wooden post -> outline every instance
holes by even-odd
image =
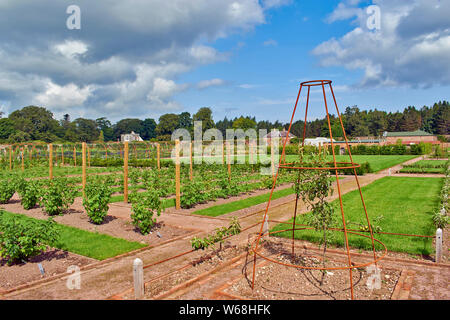
[[[91,158],[90,150],[89,146],[85,146],[87,147],[88,162],[88,166],[90,169],[91,164],[90,166]]]
[[[53,176],[53,145],[51,144],[49,144],[49,179],[52,180]]]
[[[190,142],[190,152],[189,150],[190,154],[190,179],[192,182],[193,178],[193,166],[192,151],[192,142]]]
[[[435,240],[436,246],[436,255],[435,262],[437,263],[441,263],[442,257],[443,236],[443,232],[442,229],[438,228],[436,232],[436,242]]]
[[[13,146],[11,144],[10,149],[9,158],[9,162],[10,170],[12,170],[12,150]]]
[[[144,295],[144,286],[143,267],[143,263],[141,259],[137,258],[133,261],[133,271],[134,289],[135,299],[141,299]]]
[[[77,164],[76,161],[76,147],[75,145],[73,150],[74,164],[75,168]]]
[[[159,171],[160,169],[160,145],[161,144],[157,143],[157,167]]]
[[[128,142],[125,142],[124,145],[124,202],[127,203],[128,203],[128,147]]]
[[[60,165],[64,166],[64,152],[63,145],[61,145],[61,154],[62,152],[61,156],[62,164]]]
[[[86,144],[84,141],[82,144],[82,188],[83,196],[84,198],[86,183]]]
[[[24,171],[24,147],[22,147],[21,150],[21,170]]]
[[[181,209],[181,203],[180,194],[181,196],[180,187],[180,168],[179,149],[179,140],[176,140],[175,143],[175,153],[176,151],[175,165],[176,193],[176,209],[179,210]]]

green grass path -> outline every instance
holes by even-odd
[[[371,222],[380,215],[384,217],[379,224],[383,232],[423,235],[434,236],[435,229],[432,222],[433,211],[438,207],[439,195],[443,182],[443,178],[388,177],[384,177],[362,188],[363,195]],[[375,237],[383,242],[389,251],[407,252],[414,254],[429,254],[433,252],[432,239],[428,238],[409,237],[392,235],[376,234]],[[354,190],[342,196],[346,221],[349,228],[358,229],[353,223],[362,223],[366,226],[365,215],[358,190]],[[320,241],[322,233],[311,230],[301,230],[295,232],[295,238],[316,242]],[[350,234],[349,240],[350,246],[367,249],[371,249],[371,240]],[[342,232],[334,232],[333,243],[342,246],[344,242],[344,236]],[[338,220],[338,225],[342,226],[341,214],[337,200],[332,202],[336,209],[335,214]],[[307,214],[296,218],[298,224],[307,224]],[[287,225],[280,224],[274,227],[271,231],[286,229]],[[291,237],[293,232],[284,232],[276,235],[286,237]]]

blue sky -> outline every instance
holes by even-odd
[[[0,33],[0,108],[5,114],[29,104],[45,106],[58,118],[68,112],[73,119],[80,116],[90,118],[105,116],[114,121],[127,117],[157,118],[164,113],[196,112],[200,107],[212,107],[214,121],[244,115],[255,116],[258,120],[289,121],[300,82],[317,79],[331,79],[340,109],[357,104],[360,109],[398,111],[410,105],[418,107],[449,99],[450,75],[450,1],[428,0],[376,0],[370,1],[348,0],[260,0],[197,0],[147,1],[141,0],[96,2],[81,0],[76,2],[81,11],[81,30],[68,30],[65,23],[69,15],[64,11],[73,1],[23,1],[0,0],[0,29],[9,31]],[[311,98],[311,119],[324,116],[320,91],[313,91]],[[375,6],[380,12],[377,28],[369,28],[367,21],[375,16],[366,11],[369,6]]]

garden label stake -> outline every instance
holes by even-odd
[[[312,157],[312,163],[307,163],[300,159],[300,164],[293,162],[287,163],[285,157],[287,139],[284,142],[279,164],[276,170],[273,169],[274,177],[272,188],[257,238],[251,245],[251,249],[254,253],[252,281],[251,286],[255,288],[256,262],[257,256],[271,262],[289,267],[293,267],[298,269],[317,270],[324,272],[328,270],[349,270],[350,297],[354,300],[354,287],[351,269],[364,267],[375,264],[386,256],[387,248],[382,242],[374,238],[366,207],[357,175],[356,170],[360,165],[353,162],[350,148],[334,93],[332,89],[331,80],[314,80],[300,83],[300,86],[287,133],[288,138],[290,133],[303,87],[308,87],[302,142],[302,150],[305,140],[310,88],[316,86],[321,87],[323,96],[324,107],[326,114],[331,150],[333,162],[326,162],[326,143],[324,143],[323,148],[319,145],[319,153]],[[294,244],[295,231],[323,229],[324,255],[326,250],[327,232],[343,232],[345,239],[344,243],[347,257],[347,263],[343,265],[328,267],[325,264],[321,267],[282,262],[277,259],[267,257],[259,250],[261,238],[263,234],[264,223],[267,219],[272,198],[280,170],[298,170],[299,174],[295,185],[297,196],[295,202],[294,220],[291,228],[270,232],[275,233],[292,231],[292,244]],[[352,168],[358,188],[370,234],[369,236],[347,229],[338,171]],[[333,135],[325,90],[325,86],[329,86],[333,98],[349,157],[350,162],[337,162],[333,140]],[[349,234],[367,238],[372,241],[373,257],[372,261],[359,264],[352,263],[348,238]],[[332,228],[331,225],[333,208],[326,200],[327,193],[332,191],[328,172],[333,172],[336,180],[342,223],[342,228]],[[309,213],[313,215],[306,227],[296,228],[296,216],[298,197],[298,193],[302,193],[302,200],[306,201],[313,210]],[[377,257],[375,252],[375,241],[384,248],[384,253]],[[294,246],[292,246],[292,257],[295,262]],[[314,183],[308,185],[308,179]],[[324,154],[322,159],[322,148]]]

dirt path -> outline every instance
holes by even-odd
[[[183,238],[152,248],[150,248],[114,261],[104,263],[94,268],[81,272],[81,290],[70,290],[66,287],[67,275],[59,279],[33,287],[7,294],[0,298],[7,299],[106,299],[118,293],[123,292],[132,287],[132,261],[136,258],[143,260],[144,266],[165,259],[172,257],[191,250],[190,240],[194,235],[190,235]],[[189,215],[175,211],[161,216],[161,220],[166,224],[184,228],[201,230],[195,236],[201,236],[217,228],[228,224],[228,219],[223,219],[235,214],[241,218],[241,227],[245,228],[261,222],[267,204],[265,203],[250,208],[237,211],[222,217],[215,218]],[[190,262],[193,256],[202,254],[198,252],[193,252],[179,257],[145,270],[144,275],[144,281],[176,269]],[[270,219],[281,221],[291,218],[293,210],[293,196],[275,200],[271,205]],[[240,245],[247,244],[249,235],[258,232],[261,224],[259,224],[230,239],[231,244]],[[130,205],[121,203],[111,204],[110,214],[119,218],[126,219],[129,215]],[[386,169],[378,173],[358,177],[359,183],[361,187],[388,175],[389,170]],[[354,178],[350,176],[339,181],[341,193],[344,194],[357,188],[357,184]],[[229,272],[223,271],[213,284],[218,285],[230,280],[235,276],[237,271]],[[418,282],[422,287],[433,286],[434,281],[441,282],[441,278],[420,278],[418,269]],[[406,162],[410,163],[421,160],[421,156]],[[336,191],[331,199],[337,199],[338,195]],[[196,297],[205,298],[204,293],[200,293]],[[195,297],[193,293],[185,297]],[[239,264],[234,265],[239,270]],[[395,172],[393,167],[390,172]]]

